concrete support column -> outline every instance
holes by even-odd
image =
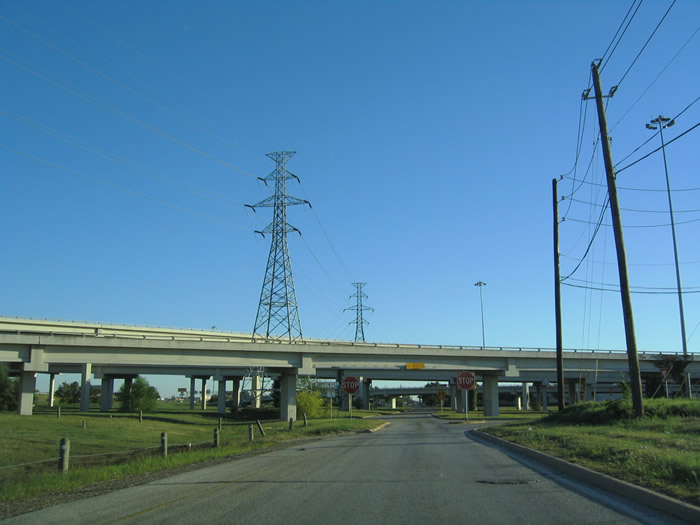
[[[476,389],[467,394],[467,390],[460,390],[459,393],[460,403],[462,408],[461,412],[469,412],[469,401],[471,396],[475,395]]]
[[[195,388],[196,388],[195,384],[196,378],[191,376],[190,381],[190,408],[191,410],[195,409]]]
[[[54,407],[55,387],[55,380],[56,374],[51,372],[50,376],[49,391],[49,407],[52,408]]]
[[[567,380],[569,397],[569,403],[567,404],[574,404],[578,402],[576,391],[577,381],[575,380],[569,380],[568,382]]]
[[[283,421],[296,420],[297,416],[296,411],[296,386],[297,374],[281,374],[280,379],[280,420]]]
[[[100,409],[102,412],[106,412],[110,410],[113,406],[114,378],[112,377],[103,376],[101,383],[101,390]]]
[[[34,393],[36,386],[36,372],[26,372],[22,371],[20,377],[19,382],[18,403],[18,415],[32,415],[34,398]]]
[[[499,414],[499,400],[498,377],[494,375],[483,375],[483,392],[484,416],[493,417],[497,417]]]
[[[233,378],[232,395],[232,409],[235,410],[239,408],[240,404],[240,390],[241,378]]]
[[[524,410],[529,410],[530,408],[529,395],[529,383],[527,382],[523,382],[522,385],[522,405]]]
[[[202,410],[206,410],[207,406],[207,399],[206,388],[207,378],[201,378],[201,408]]]
[[[251,378],[251,392],[253,396],[252,405],[253,408],[261,408],[262,400],[262,379],[260,375],[256,375]]]
[[[542,398],[542,383],[540,382],[535,382],[534,384],[536,391],[536,405],[540,411],[541,410],[542,410],[543,405]]]
[[[457,411],[457,388],[455,383],[451,381],[449,385],[449,392],[450,400],[449,398],[450,407],[453,411]]]
[[[218,381],[218,407],[217,405],[219,415],[224,415],[226,412],[226,385],[227,381],[224,379]]]
[[[515,397],[515,401],[514,405],[516,409],[516,410],[521,411],[522,409],[522,395],[520,394],[516,394]]]
[[[363,379],[361,380],[359,396],[361,400],[361,409],[369,410],[369,405],[370,387],[371,381],[367,379]]]
[[[546,411],[548,410],[548,391],[547,387],[543,385],[542,392],[542,408],[545,412]]]
[[[81,376],[81,391],[80,412],[88,412],[89,410],[90,392],[91,388],[90,377],[92,375],[91,366],[90,362],[82,365]]]
[[[464,398],[462,394],[463,390],[457,390],[455,398],[456,400],[456,404],[455,411],[458,413],[464,413],[464,405],[463,400]]]
[[[396,397],[391,396],[390,399],[390,406],[392,409],[396,409],[397,408]]]

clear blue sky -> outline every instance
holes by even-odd
[[[288,166],[302,181],[289,183],[289,194],[312,201],[313,208],[291,207],[287,218],[304,236],[290,235],[289,244],[304,335],[311,338],[353,339],[351,281],[366,281],[370,341],[481,346],[478,281],[482,279],[487,346],[554,347],[551,179],[568,172],[559,189],[574,198],[561,203],[562,276],[569,275],[583,255],[605,199],[604,170],[593,100],[581,105],[581,92],[590,85],[590,61],[603,56],[632,1],[352,2],[119,1],[0,1],[0,314],[5,315],[251,332],[270,244],[252,232],[271,221],[271,210],[245,211],[242,204],[262,201],[271,191],[256,180],[274,168],[265,152],[297,150]],[[643,2],[602,72],[604,89],[621,84],[607,108],[614,160],[621,168],[660,145],[659,136],[622,161],[653,134],[644,124],[661,113],[673,118],[700,96],[700,2],[678,0],[632,68],[627,71],[672,1]],[[620,195],[631,282],[636,291],[674,292],[675,283],[670,227],[669,222],[667,199],[665,189],[661,152],[619,173]],[[564,286],[564,346],[625,349],[619,293]],[[700,191],[674,191],[679,247],[690,352],[700,348],[700,242]],[[634,294],[633,301],[639,350],[681,351],[677,296],[668,294]],[[579,286],[615,288],[618,281],[609,211],[586,259],[568,282]],[[666,148],[673,189],[698,189],[699,130],[695,129]],[[669,141],[700,121],[700,101],[686,110],[664,136]],[[580,115],[585,115],[579,160],[574,173]]]

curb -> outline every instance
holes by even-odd
[[[553,468],[567,475],[618,495],[669,514],[674,517],[692,523],[700,523],[700,508],[646,488],[635,485],[569,462],[524,446],[510,442],[475,429],[468,432],[477,440],[489,442],[527,457]]]
[[[389,422],[385,422],[377,427],[363,431],[366,433],[373,433],[378,431],[384,428],[390,424]]]

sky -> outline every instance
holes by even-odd
[[[591,61],[601,58],[602,91],[619,86],[606,104],[628,262],[639,351],[680,352],[682,347],[664,163],[661,150],[626,168],[661,145],[661,137],[644,125],[661,114],[678,119],[664,133],[666,156],[674,210],[689,352],[700,352],[700,184],[697,177],[700,129],[681,135],[700,121],[699,6],[698,1],[433,1],[165,1],[0,0],[0,315],[245,332],[253,330],[271,238],[254,234],[272,220],[271,208],[246,209],[272,193],[259,179],[275,169],[268,152],[297,151],[286,167],[301,179],[288,182],[288,193],[312,203],[288,209],[288,222],[302,231],[287,238],[304,337],[353,340],[353,282],[366,282],[366,340],[376,342],[482,346],[554,348],[553,179],[558,177],[559,204],[564,348],[626,349],[610,210],[594,233],[606,199],[605,174],[594,100],[582,101],[582,93],[591,86]],[[170,395],[184,380],[157,383]],[[483,331],[478,281],[483,281]]]

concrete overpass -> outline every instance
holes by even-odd
[[[227,381],[239,381],[252,368],[264,368],[267,373],[279,375],[281,382],[281,420],[296,419],[296,376],[303,375],[340,380],[347,375],[362,376],[365,393],[372,380],[453,381],[457,373],[464,370],[474,371],[482,382],[485,413],[489,415],[498,415],[498,382],[554,382],[556,378],[556,355],[553,349],[531,348],[508,348],[351,342],[320,340],[309,340],[294,343],[253,340],[250,334],[60,321],[53,321],[0,317],[0,362],[7,363],[20,378],[19,413],[31,415],[36,373],[81,373],[83,396],[82,409],[87,410],[91,377],[101,379],[103,400],[112,399],[114,379],[147,374],[179,375],[193,378],[212,378],[218,382],[219,392],[225,392]],[[564,354],[565,378],[571,382],[579,381],[584,371],[594,374],[598,382],[619,382],[629,370],[625,351],[601,351],[569,349]],[[639,357],[642,374],[659,377],[659,353],[641,352]],[[691,355],[687,371],[696,379],[700,377],[699,357]],[[223,409],[224,396],[220,395],[219,408]],[[110,408],[105,400],[102,409]]]

